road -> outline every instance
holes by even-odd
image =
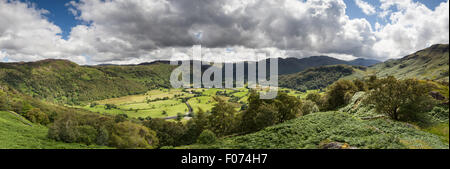
[[[188,116],[193,113],[193,109],[188,102],[185,102],[185,103],[188,108],[188,112],[185,113],[185,115],[184,119],[187,120],[191,120],[189,119],[193,118]],[[168,120],[173,119],[177,119],[178,116],[169,116],[171,117],[166,117],[163,119]]]

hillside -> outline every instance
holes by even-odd
[[[44,99],[48,101],[67,104],[75,104],[85,101],[99,100],[114,97],[122,96],[139,93],[143,93],[150,89],[160,87],[169,87],[170,83],[169,81],[170,73],[174,66],[163,64],[157,64],[146,66],[80,66],[67,60],[43,60],[43,61],[23,63],[0,63],[0,84],[6,85],[31,96]]]
[[[437,44],[400,59],[396,60],[389,60],[383,63],[377,64],[371,67],[371,71],[375,71],[377,76],[383,77],[391,75],[401,79],[409,78],[413,78],[435,80],[449,81],[449,44]]]
[[[392,121],[383,119],[367,120],[362,120],[347,113],[339,112],[321,112],[308,115],[277,125],[266,128],[258,132],[246,135],[231,137],[219,140],[215,144],[207,145],[195,145],[179,147],[179,148],[196,149],[201,148],[216,149],[308,149],[324,148],[331,145],[342,145],[337,148],[381,149],[399,149],[410,148],[414,149],[421,148],[448,149],[448,143],[444,143],[439,136],[422,131],[406,123]]]
[[[87,146],[84,144],[67,143],[59,142],[47,138],[48,127],[36,124],[32,126],[27,125],[16,116],[8,112],[0,111],[0,149],[84,149],[91,148],[95,149],[102,148],[106,148],[108,147],[96,146]]]
[[[280,76],[279,81],[281,87],[284,87],[302,91],[327,88],[327,86],[340,79],[346,76],[357,74],[362,71],[365,71],[366,68],[361,66],[336,65],[335,65],[331,66],[326,66],[308,69],[302,72],[294,74]]]
[[[381,62],[377,60],[369,59],[357,58],[359,59],[357,59],[350,61],[349,62],[350,65],[361,66],[367,66],[365,67],[371,66],[376,64],[381,63]]]
[[[345,65],[364,66],[370,66],[375,64],[380,63],[380,61],[368,59],[360,58],[354,60],[348,61],[337,59],[332,57],[324,56],[310,56],[312,57],[300,58],[278,58],[279,75],[283,75],[297,73],[305,70],[310,68],[317,67],[332,65],[337,65],[341,64]],[[166,64],[170,64],[170,61],[154,61],[156,62],[142,63],[138,65],[143,65]],[[202,69],[203,71],[211,66],[203,66]],[[244,63],[246,70],[248,66],[247,63]],[[268,63],[269,63],[269,60],[263,60]],[[192,63],[194,61],[191,61],[191,65]],[[260,61],[259,63],[264,61]],[[234,68],[234,72],[236,71]]]

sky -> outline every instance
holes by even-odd
[[[229,61],[250,60],[247,53],[258,52],[270,53],[272,57],[295,57],[299,58],[318,55],[325,55],[347,60],[358,58],[365,58],[383,60],[398,58],[437,43],[449,43],[449,0],[279,0],[275,1],[255,0],[182,0],[45,0],[0,0],[0,62],[34,61],[51,58],[71,60],[79,64],[99,64],[103,63],[122,64],[130,64],[170,58],[176,53],[191,54],[192,45],[202,45],[202,52],[211,60],[225,60]]]

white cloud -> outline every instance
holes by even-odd
[[[382,7],[387,9],[390,7],[394,7],[398,8],[398,12],[393,12],[390,16],[391,23],[386,24],[385,26],[375,33],[379,41],[374,46],[374,51],[376,51],[378,56],[386,58],[401,57],[421,49],[428,47],[433,44],[440,43],[449,43],[449,2],[442,3],[433,11],[428,8],[423,4],[410,1],[404,1],[382,0]]]
[[[375,36],[371,33],[370,24],[364,19],[350,20],[345,14],[346,4],[341,0],[330,1],[320,0],[315,0],[303,2],[295,0],[268,1],[260,0],[246,1],[238,0],[216,1],[205,1],[195,0],[191,1],[159,0],[119,0],[111,1],[89,0],[83,0],[78,3],[72,3],[73,8],[78,10],[80,20],[92,23],[92,26],[77,26],[74,30],[69,41],[86,45],[90,55],[97,55],[94,60],[100,62],[112,60],[122,61],[148,56],[149,51],[169,47],[189,47],[199,42],[195,35],[202,31],[201,43],[204,47],[213,48],[221,48],[241,46],[247,48],[274,48],[321,53],[338,53],[350,55],[370,57],[369,53],[371,44],[375,43]]]
[[[189,53],[192,45],[201,43],[204,49],[219,54],[231,47],[237,53],[260,51],[286,51],[279,57],[303,57],[317,55],[328,55],[345,59],[357,57],[385,59],[401,56],[420,49],[434,43],[448,43],[448,1],[433,11],[421,4],[410,1],[382,0],[381,11],[389,22],[385,25],[376,24],[375,31],[366,19],[350,19],[345,13],[346,6],[343,0],[311,0],[307,1],[289,0],[270,1],[262,0],[217,0],[213,1],[193,0],[189,1],[169,0],[83,0],[68,3],[68,10],[84,23],[90,23],[73,27],[67,40],[61,39],[60,28],[47,20],[45,16],[48,11],[42,10],[18,1],[0,0],[0,41],[1,57],[16,61],[30,61],[48,58],[69,59],[81,64],[114,63],[137,63],[170,58],[173,50]],[[358,3],[368,5],[366,12],[373,14],[372,6],[363,1]],[[245,58],[243,56],[237,56],[229,60]],[[394,7],[398,8],[398,12],[391,12]]]
[[[37,9],[32,5],[16,1],[0,0],[0,48],[2,51],[2,55],[8,56],[8,60],[13,61],[34,61],[49,58],[55,58],[79,60],[80,59],[72,59],[78,57],[69,48],[71,44],[63,39],[61,37],[61,29],[57,26],[47,20],[48,19],[43,16],[50,13],[45,10]]]
[[[376,8],[370,4],[362,0],[355,0],[356,5],[367,15],[372,15],[376,13]]]

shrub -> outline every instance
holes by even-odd
[[[156,148],[158,145],[159,140],[158,139],[155,132],[143,126],[126,121],[127,122],[123,122],[115,124],[111,135],[110,144],[111,145],[115,147],[126,149],[135,148]]]
[[[312,101],[309,100],[305,100],[302,102],[301,111],[303,115],[307,115],[313,113],[315,113],[320,111],[318,106]]]
[[[357,88],[359,92],[360,91],[366,91],[368,90],[368,86],[364,81],[357,79],[356,78],[353,82]]]
[[[248,109],[244,111],[241,115],[240,128],[241,131],[247,133],[257,131],[262,129],[265,127],[284,122],[285,121],[290,120],[298,116],[302,115],[301,108],[301,104],[300,100],[295,97],[287,95],[286,93],[279,93],[276,99],[270,100],[261,100],[258,93],[253,90],[248,99],[249,105]]]
[[[325,96],[320,95],[318,92],[312,92],[307,95],[306,100],[312,101],[313,102],[318,106],[319,110],[326,110],[328,108],[327,101],[327,97]]]
[[[181,139],[186,132],[186,130],[185,126],[181,123],[167,121],[163,119],[158,119],[154,118],[156,119],[148,119],[142,124],[146,127],[156,132],[156,136],[158,137],[159,141],[159,146],[178,146],[183,144],[186,140]]]
[[[4,110],[8,110],[7,96],[6,93],[1,90],[0,91],[0,111]]]
[[[214,97],[214,99],[218,102],[212,109],[211,114],[207,117],[209,117],[209,127],[207,127],[217,135],[222,136],[234,133],[235,132],[236,126],[236,115],[237,113],[234,106],[230,103],[226,102],[222,99],[218,97]]]
[[[77,137],[77,142],[85,143],[86,145],[90,145],[95,143],[96,142],[97,134],[97,130],[93,127],[88,125],[84,125],[82,126],[78,126],[76,127]]]
[[[91,109],[92,108],[98,106],[96,105],[100,105],[96,102],[94,102],[90,104]]]
[[[214,133],[212,131],[208,130],[204,130],[200,135],[198,138],[197,143],[202,144],[211,144],[215,142],[216,142],[216,137]]]
[[[359,91],[358,90],[357,86],[351,81],[347,80],[339,80],[328,87],[327,91],[328,103],[328,109],[332,110],[340,107],[347,104],[351,99],[355,92]]]
[[[106,104],[105,107],[106,110],[115,109],[117,109],[117,106],[113,104]]]
[[[422,120],[424,113],[430,111],[434,106],[433,100],[429,94],[433,87],[426,83],[422,83],[417,80],[412,79],[404,80],[398,80],[391,76],[386,78],[379,81],[379,85],[371,92],[366,102],[373,104],[377,112],[389,115],[392,119],[396,120],[411,121],[418,121]]]
[[[116,118],[114,118],[116,123],[120,123],[121,122],[127,121],[128,117],[128,115],[126,114],[119,114],[114,117]]]
[[[42,112],[41,110],[37,108],[34,108],[25,113],[25,117],[30,121],[34,123],[46,125],[50,123],[49,119],[47,114]]]

